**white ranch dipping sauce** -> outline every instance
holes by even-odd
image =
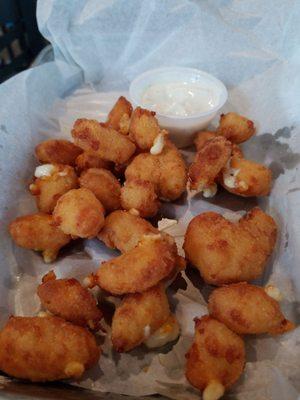
[[[160,83],[150,85],[143,93],[141,100],[143,107],[153,110],[161,114],[184,117],[185,116],[191,116],[210,111],[213,108],[219,103],[219,96],[215,90],[197,82],[192,83],[190,82],[180,82]]]

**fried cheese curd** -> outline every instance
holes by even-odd
[[[122,208],[138,215],[142,217],[147,218],[152,217],[156,215],[159,209],[160,205],[155,189],[155,185],[151,182],[138,179],[128,179],[124,184],[121,190],[121,204]]]
[[[160,284],[149,289],[142,293],[129,294],[124,297],[121,303],[117,308],[113,317],[112,326],[112,343],[115,350],[119,352],[124,352],[129,351],[138,346],[148,339],[152,333],[153,333],[166,322],[170,314],[169,303],[163,286]]]
[[[203,392],[202,396],[203,400],[216,400],[223,396],[225,390],[231,387],[238,379],[243,372],[245,361],[245,347],[243,339],[220,322],[207,315],[199,319],[195,318],[195,334],[193,343],[186,356],[186,377],[190,384]]]
[[[90,168],[82,173],[79,179],[79,186],[90,190],[102,204],[107,212],[119,209],[121,205],[121,184],[113,174],[109,171],[105,169],[95,168]]]
[[[106,217],[104,226],[98,235],[98,239],[103,241],[109,248],[118,249],[121,253],[125,253],[135,248],[143,237],[144,236],[156,234],[157,235],[161,234],[163,238],[171,243],[174,243],[174,239],[169,235],[165,233],[162,233],[149,222],[140,217],[123,210],[119,210],[112,213]],[[164,280],[166,285],[172,282],[179,272],[185,269],[186,265],[185,259],[177,254],[175,267],[171,272],[169,276]]]
[[[231,156],[232,148],[231,142],[222,137],[215,137],[215,138],[208,140],[204,145],[197,153],[194,161],[189,168],[189,176],[188,185],[190,190],[198,192],[203,192],[204,197],[211,197],[207,191],[213,191],[212,196],[216,191],[216,179],[221,170],[222,170]]]
[[[65,279],[56,279],[56,274],[52,271],[51,271],[43,277],[42,282],[38,287],[37,292],[43,307],[44,308],[54,315],[80,326],[87,327],[93,330],[98,330],[100,327],[100,321],[102,317],[102,313],[98,307],[95,299],[91,292],[80,284],[79,281],[73,278]]]
[[[71,142],[67,140],[58,139],[51,139],[42,142],[36,146],[35,151],[36,156],[40,163],[44,163],[45,164],[49,163],[60,164],[64,164],[74,166],[76,158],[82,153],[82,149]]]
[[[121,96],[117,101],[109,113],[105,125],[125,135],[129,133],[130,120],[133,109],[131,104],[125,97]]]
[[[151,223],[140,217],[123,210],[118,210],[109,214],[105,219],[104,226],[97,236],[99,240],[103,241],[107,247],[114,249],[118,249],[121,253],[125,253],[137,246],[143,235],[152,234],[157,234],[158,231]]]
[[[282,313],[278,302],[267,294],[264,288],[263,288],[243,282],[222,287],[215,289],[209,297],[208,308],[210,315],[214,318],[223,323],[229,328],[239,334],[264,334],[262,333],[279,334],[284,333],[294,328],[294,324],[286,319]]]
[[[254,208],[236,223],[230,222],[221,215],[215,212],[205,212],[193,218],[189,224],[185,235],[184,248],[186,257],[199,271],[202,277],[207,284],[220,285],[244,281],[249,281],[258,278],[262,273],[266,265],[267,261],[273,250],[276,242],[277,232],[277,226],[272,217],[268,215],[258,208]]]
[[[62,195],[70,190],[78,187],[78,179],[73,167],[62,164],[48,164],[37,167],[36,172],[37,177],[29,187],[31,194],[35,196],[37,207],[39,211],[51,214],[58,200]]]
[[[111,170],[113,167],[113,163],[109,161],[105,160],[96,154],[96,153],[88,151],[85,151],[77,157],[75,161],[76,170],[79,174],[85,170],[89,169],[90,168],[101,168]]]
[[[92,238],[96,236],[104,224],[104,208],[101,203],[91,191],[85,188],[71,190],[62,196],[61,196],[56,205],[53,214],[54,223],[65,233],[70,235],[74,238]]]
[[[10,223],[9,228],[10,234],[17,245],[24,248],[42,252],[44,262],[49,263],[55,260],[60,249],[71,241],[71,235],[66,234],[55,225],[53,218],[51,215],[43,213],[38,213],[19,217]]]
[[[158,122],[155,116],[157,114],[153,111],[149,111],[138,106],[133,112],[131,118],[129,129],[129,136],[139,149],[146,151],[151,151],[151,149],[161,132]],[[163,142],[161,148],[158,154],[159,154],[163,147]]]
[[[261,164],[245,159],[242,154],[236,151],[233,154],[228,163],[222,171],[219,177],[219,183],[228,191],[237,195],[245,197],[260,196],[265,196],[270,194],[272,182],[272,174],[270,169],[262,164]]]
[[[113,129],[109,128],[95,120],[83,119],[78,119],[74,125],[71,133],[76,145],[83,149],[85,151],[90,151],[97,154],[100,157],[106,160],[119,164],[125,163],[134,153],[136,149],[135,144],[124,135]]]
[[[162,152],[158,155],[153,155],[149,153],[142,153],[136,156],[126,169],[125,174],[126,180],[137,179],[152,182],[155,186],[158,197],[162,200],[173,201],[180,197],[186,189],[187,175],[186,166],[183,158],[180,152],[177,148],[171,141],[167,139]]]
[[[246,141],[255,134],[255,127],[253,122],[245,117],[233,112],[230,112],[226,114],[221,114],[219,125],[216,131],[217,134],[222,136],[229,140],[233,143],[238,144],[242,143]]]
[[[199,152],[205,145],[208,141],[217,137],[217,134],[213,131],[200,131],[196,133],[194,141],[194,144],[196,148],[196,151]]]
[[[177,249],[175,243],[168,240],[168,238],[159,234],[154,235],[146,235],[142,237],[137,246],[125,253],[115,258],[105,262],[102,262],[96,274],[89,277],[91,284],[90,286],[98,285],[102,289],[114,295],[121,295],[131,293],[140,293],[154,286],[171,274],[176,266],[177,258]]]
[[[97,363],[100,356],[100,349],[97,345],[94,336],[87,330],[82,327],[74,325],[60,318],[59,317],[10,317],[8,321],[0,333],[0,370],[11,376],[36,382],[54,381],[63,379],[76,378],[80,378],[84,371]]]

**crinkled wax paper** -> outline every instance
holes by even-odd
[[[172,232],[180,245],[185,227],[191,218],[202,211],[215,210],[222,213],[245,211],[257,204],[272,215],[281,227],[277,247],[259,284],[273,283],[279,287],[285,297],[281,306],[288,317],[299,323],[300,275],[300,227],[300,180],[298,170],[300,159],[300,67],[299,33],[300,4],[296,1],[221,0],[209,1],[167,0],[162,1],[116,0],[48,0],[38,2],[38,19],[40,30],[53,45],[56,61],[23,72],[0,86],[0,164],[1,178],[0,207],[1,220],[0,263],[0,322],[2,326],[9,314],[33,315],[41,309],[34,291],[42,276],[50,267],[44,264],[38,254],[15,247],[8,236],[7,225],[16,216],[31,212],[35,209],[34,202],[27,190],[36,162],[33,155],[33,147],[43,139],[50,137],[68,137],[73,121],[79,116],[102,120],[120,92],[127,93],[129,82],[138,74],[152,67],[176,65],[190,66],[208,71],[222,80],[229,90],[229,99],[223,111],[235,111],[246,115],[255,121],[258,133],[243,147],[248,157],[271,166],[275,182],[271,195],[261,199],[245,199],[220,191],[213,199],[207,200],[197,197],[192,200],[189,207],[185,198],[173,204],[165,203],[162,208],[162,216],[179,220]],[[100,337],[104,351],[99,364],[86,374],[82,380],[73,384],[96,390],[135,395],[159,393],[175,399],[199,398],[199,393],[188,385],[184,377],[184,355],[192,340],[194,317],[206,313],[206,300],[211,288],[203,284],[197,272],[188,270],[179,282],[177,290],[173,287],[169,294],[173,309],[182,326],[181,337],[175,345],[152,351],[141,348],[126,354],[115,354],[109,344],[109,335]],[[246,338],[247,358],[245,373],[228,394],[228,398],[249,399],[295,400],[300,390],[300,341],[299,328],[281,337],[259,336]],[[59,277],[74,276],[80,279],[96,268],[100,261],[114,256],[116,252],[109,250],[97,240],[90,240],[65,250],[53,266]],[[190,150],[184,150],[184,154],[188,161],[192,155]]]

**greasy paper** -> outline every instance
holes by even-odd
[[[44,264],[38,254],[14,246],[7,233],[7,225],[14,217],[35,211],[34,201],[27,190],[36,164],[33,154],[34,145],[47,137],[68,137],[75,118],[84,117],[102,120],[119,94],[126,94],[129,82],[138,74],[150,68],[174,65],[190,66],[210,72],[223,81],[229,90],[229,99],[222,111],[237,111],[254,120],[258,134],[243,146],[246,156],[271,167],[274,181],[270,197],[258,199],[245,199],[220,191],[213,199],[193,198],[188,208],[186,198],[163,204],[161,215],[178,221],[174,234],[179,245],[188,222],[195,215],[208,210],[220,212],[243,212],[258,204],[275,218],[280,228],[277,247],[259,284],[274,283],[285,295],[281,306],[288,318],[299,323],[300,277],[299,267],[300,229],[300,181],[298,169],[300,158],[300,113],[299,25],[300,7],[298,1],[230,1],[200,2],[183,0],[151,1],[78,0],[66,1],[50,0],[38,2],[38,21],[41,31],[53,45],[56,61],[23,72],[0,86],[0,162],[1,178],[0,207],[1,220],[0,263],[0,324],[4,323],[9,314],[34,315],[39,311],[40,305],[35,292],[42,275],[51,267]],[[120,356],[111,350],[108,334],[99,338],[104,351],[98,366],[87,372],[82,380],[73,384],[92,389],[138,396],[159,393],[175,399],[199,399],[199,393],[188,384],[184,377],[185,352],[191,343],[193,332],[193,318],[206,313],[206,299],[211,288],[203,284],[197,272],[192,270],[184,274],[177,291],[173,289],[169,294],[172,306],[181,326],[181,337],[174,346],[152,351],[141,348]],[[300,356],[299,327],[290,333],[280,337],[258,336],[247,338],[247,362],[244,374],[228,394],[228,398],[249,399],[295,400],[300,390]],[[52,266],[59,277],[73,276],[80,279],[96,269],[100,262],[117,254],[95,239],[80,243],[64,252]],[[192,149],[182,151],[187,160],[192,159]]]

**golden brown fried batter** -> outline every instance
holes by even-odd
[[[160,133],[160,128],[157,120],[155,117],[155,112],[144,109],[140,107],[138,107],[133,111],[130,123],[129,131],[129,135],[131,139],[140,149],[145,150],[150,150],[153,144],[155,139]]]
[[[89,290],[83,287],[77,280],[72,278],[68,279],[57,279],[53,271],[44,276],[41,284],[38,286],[37,293],[40,299],[42,306],[53,314],[77,325],[88,327],[93,330],[98,330],[100,326],[100,321],[102,317],[102,313],[98,307],[95,299]]]
[[[113,212],[106,217],[104,227],[98,234],[98,238],[104,242],[107,247],[119,249],[122,253],[125,253],[137,246],[143,235],[158,233],[158,230],[149,222],[140,217],[123,210],[119,210]]]
[[[121,205],[123,209],[128,210],[134,212],[138,215],[145,218],[152,217],[157,214],[160,204],[157,195],[155,191],[155,185],[151,182],[138,179],[128,179],[124,184],[121,190]]]
[[[250,120],[240,115],[233,112],[221,115],[219,125],[217,129],[217,134],[222,135],[233,143],[238,144],[244,142],[248,139],[255,134],[255,129],[253,121]]]
[[[169,140],[166,139],[162,153],[158,155],[154,155],[147,153],[143,153],[135,157],[131,163],[127,168],[125,172],[126,180],[134,178],[152,182],[155,185],[157,193],[160,199],[173,201],[179,198],[186,188],[187,174],[185,163],[181,154],[174,144]]]
[[[91,191],[85,188],[71,190],[65,194],[58,200],[53,213],[54,223],[64,232],[71,235],[75,238],[79,237],[82,238],[91,238],[97,235],[104,224],[104,209],[101,203]]]
[[[64,233],[55,225],[52,215],[41,213],[33,214],[19,217],[10,223],[9,227],[9,231],[13,239],[16,243],[19,246],[37,251],[41,251],[45,262],[48,263],[55,260],[60,249],[71,241],[71,236]]]
[[[197,131],[194,141],[194,143],[196,147],[196,151],[199,152],[204,146],[207,142],[208,141],[216,137],[217,135],[215,132],[211,131],[199,131],[198,133]]]
[[[231,158],[229,166],[225,167],[220,175],[220,183],[226,190],[237,195],[245,197],[258,196],[265,196],[270,193],[272,181],[272,175],[270,169],[263,165],[243,158],[242,154],[237,151],[234,154]]]
[[[217,137],[207,141],[200,151],[197,152],[194,162],[191,165],[189,169],[189,185],[190,189],[198,191],[211,187],[214,183],[219,173],[226,164],[231,155],[232,147],[231,143],[223,137]]]
[[[82,153],[82,149],[71,142],[66,140],[59,140],[51,139],[43,142],[36,146],[35,151],[36,156],[38,160],[42,163],[52,163],[72,165],[72,167],[75,163],[75,159]]]
[[[115,350],[119,352],[126,352],[138,346],[143,342],[154,332],[166,322],[170,314],[169,304],[163,285],[157,285],[142,293],[138,293],[126,295],[123,299],[122,302],[115,312],[112,323],[112,343]]]
[[[223,395],[224,391],[234,384],[242,374],[245,362],[245,347],[242,339],[223,324],[208,316],[203,317],[195,320],[195,334],[194,341],[186,356],[187,360],[186,367],[186,377],[193,386],[202,391],[204,400],[215,400],[219,398]]]
[[[100,355],[100,349],[97,345],[94,336],[82,327],[74,325],[57,317],[10,317],[6,325],[0,333],[0,369],[11,376],[36,382],[52,381],[71,378],[79,378],[85,370],[97,363]]]
[[[120,295],[130,293],[140,293],[159,283],[163,279],[170,275],[176,265],[177,257],[177,253],[176,246],[164,239],[159,235],[144,236],[136,247],[124,254],[109,261],[102,263],[96,274],[92,278],[99,287],[115,295]]]
[[[53,211],[56,204],[58,200],[62,195],[70,190],[78,187],[78,180],[74,170],[71,166],[66,165],[62,164],[53,164],[53,171],[50,175],[46,175],[36,179],[34,181],[29,187],[31,194],[35,196],[37,207],[39,211],[47,213],[51,213]]]
[[[102,168],[110,170],[113,166],[113,163],[105,160],[100,157],[95,153],[87,151],[85,151],[77,157],[75,161],[76,167],[76,171],[79,173],[90,168]]]
[[[127,161],[134,153],[136,148],[134,144],[125,136],[113,129],[105,127],[95,120],[81,119],[77,119],[72,130],[72,135],[77,145],[86,151],[91,151],[95,153],[100,157],[106,160],[121,164]]]
[[[82,173],[79,179],[80,186],[85,188],[91,190],[97,198],[102,204],[107,212],[109,212],[120,208],[121,198],[121,185],[115,176],[109,171],[104,169],[96,168],[90,168]]]
[[[117,101],[114,106],[109,113],[106,123],[107,126],[112,128],[116,130],[125,135],[127,135],[129,131],[130,119],[133,109],[131,104],[125,97],[121,96]]]
[[[213,291],[209,298],[208,310],[211,315],[236,333],[243,334],[260,334],[264,333],[279,334],[290,330],[294,328],[294,324],[285,319],[280,309],[278,302],[269,296],[263,288],[242,282],[219,288]]]
[[[193,218],[189,225],[185,235],[184,249],[187,258],[200,272],[206,283],[218,285],[243,281],[249,281],[258,278],[262,273],[269,257],[272,252],[275,245],[277,233],[277,227],[275,222],[272,217],[266,214],[258,208],[254,208],[237,223],[233,223],[227,220],[220,214],[213,212],[205,212]]]

